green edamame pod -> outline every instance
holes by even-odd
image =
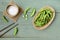
[[[8,22],[7,18],[4,16],[1,18],[5,21],[3,22]]]
[[[37,16],[35,18],[35,22],[34,20],[35,25],[40,27],[46,24],[52,19],[53,15],[53,13],[51,13],[52,11],[48,9],[43,9],[39,11]]]
[[[29,7],[25,9],[24,14],[25,16],[27,13],[30,9],[30,7]]]
[[[25,9],[23,17],[27,20],[27,13],[30,9],[30,7],[29,7]]]
[[[18,28],[16,26],[14,29],[14,37],[18,32]]]
[[[34,7],[31,14],[31,17],[34,16],[35,12],[36,14],[36,9]]]

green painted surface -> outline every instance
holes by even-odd
[[[17,22],[18,23],[19,23],[18,27],[19,31],[17,35],[15,37],[13,34],[13,29],[7,33],[2,37],[5,37],[2,39],[0,39],[0,40],[4,40],[4,38],[6,38],[5,40],[60,40],[60,0],[14,0],[16,3],[24,9],[28,8],[26,7],[36,8],[37,11],[41,8],[47,5],[49,5],[53,7],[56,11],[56,15],[54,20],[50,26],[46,29],[41,31],[39,31],[35,29],[34,28],[32,24],[32,19],[34,18],[29,16],[27,21],[22,17],[23,15],[20,16]],[[8,23],[4,23],[2,20],[2,18],[3,14],[2,14],[4,9],[5,9],[10,0],[0,0],[0,29],[4,28],[4,26],[6,26],[12,23],[13,21],[8,18],[9,20],[9,22]],[[29,15],[31,14],[29,13],[28,13]],[[2,31],[2,33],[3,33],[3,32]],[[1,34],[1,33],[0,32],[0,34]]]

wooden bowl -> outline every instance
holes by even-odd
[[[33,24],[35,29],[40,30],[42,30],[48,27],[52,22],[55,16],[55,11],[52,7],[49,6],[43,7],[43,9],[46,8],[52,9],[51,10],[53,13],[53,17],[52,18],[48,23],[41,27],[37,27],[34,22],[39,14],[36,13],[36,14],[33,19]]]
[[[9,18],[15,22],[17,21],[21,14],[22,14],[23,10],[20,5],[19,7],[13,0],[11,0],[8,4],[4,11],[3,10],[3,15],[7,16]],[[10,6],[14,6],[18,7],[18,12],[15,16],[9,15],[9,12],[8,14],[7,10]]]
[[[19,12],[19,7],[16,5],[8,5],[6,10],[7,14],[11,17],[15,17]],[[17,7],[17,13],[15,13],[15,15],[10,14],[8,11],[11,6],[15,7],[16,9]],[[13,10],[14,10],[14,9],[13,8]],[[13,14],[14,14],[14,13],[13,12]]]

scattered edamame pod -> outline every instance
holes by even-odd
[[[26,8],[28,9],[25,9],[23,17],[27,20],[27,13],[30,9],[30,7]]]
[[[34,7],[31,14],[31,17],[34,16],[35,12],[36,14],[36,9]]]
[[[25,16],[27,13],[30,9],[30,7],[29,7],[25,9],[24,14]]]
[[[14,29],[14,37],[18,32],[18,28],[16,26]]]
[[[2,16],[2,19],[5,21],[3,22],[8,22],[7,18],[4,16]]]

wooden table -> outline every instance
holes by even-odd
[[[28,12],[29,17],[28,15],[28,20],[26,21],[22,16],[24,15],[21,15],[16,23],[19,23],[19,25],[17,26],[19,30],[18,34],[15,36],[13,34],[14,29],[13,29],[7,33],[2,37],[5,37],[1,39],[0,37],[0,40],[60,40],[60,0],[14,0],[14,2],[15,2],[24,9],[28,8],[26,7],[31,7],[31,9],[29,13]],[[32,8],[36,8],[36,12],[37,11],[41,8],[45,6],[47,6],[48,5],[54,8],[56,12],[56,15],[54,20],[50,26],[46,29],[41,31],[39,31],[35,29],[34,28],[32,24],[32,21],[33,17],[30,17],[30,13],[32,9]],[[3,12],[10,0],[0,0],[0,29],[4,28],[4,26],[6,26],[12,23],[13,23],[13,21],[7,17],[9,21],[10,22],[6,23],[2,20]]]

